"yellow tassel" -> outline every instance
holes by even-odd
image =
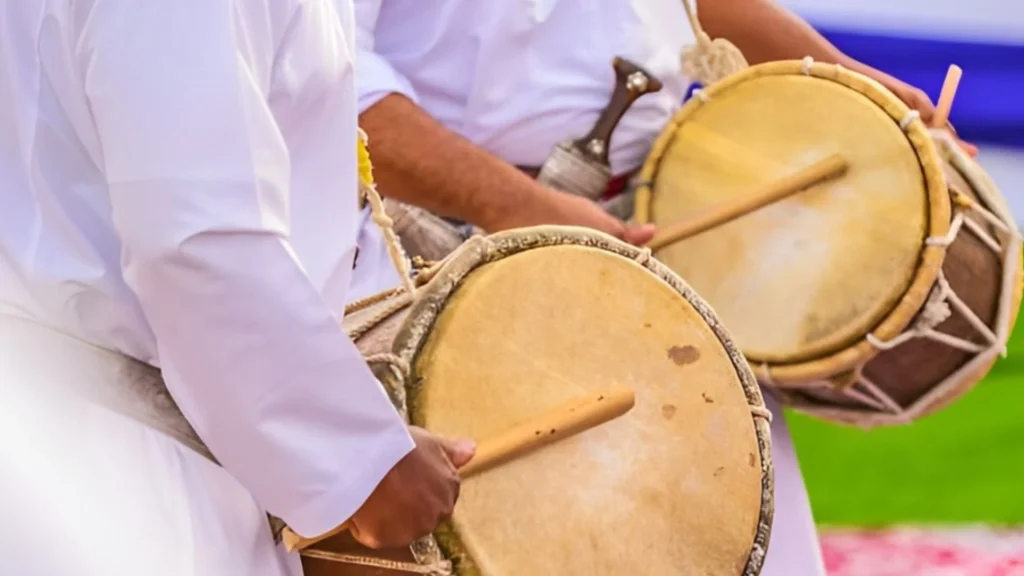
[[[357,152],[358,158],[358,169],[360,181],[366,186],[370,186],[374,185],[373,172],[373,168],[368,148],[368,138],[365,132],[360,128],[358,132]]]

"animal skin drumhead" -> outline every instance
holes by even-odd
[[[743,574],[762,523],[762,501],[771,480],[737,368],[720,339],[694,306],[663,279],[628,258],[592,247],[563,245],[526,250],[480,266],[466,277],[445,304],[412,368],[417,384],[409,395],[412,422],[440,434],[485,439],[575,398],[620,384],[635,390],[636,407],[618,419],[465,481],[452,522],[437,538],[463,576],[557,575],[561,576]]]
[[[861,340],[889,314],[907,291],[915,275],[928,232],[929,198],[918,152],[891,114],[856,90],[831,80],[796,73],[758,75],[751,71],[749,78],[718,89],[706,103],[694,104],[674,129],[653,174],[651,220],[663,226],[744,194],[831,154],[840,153],[849,163],[849,172],[739,219],[659,251],[656,256],[685,279],[715,310],[752,363],[795,363],[825,356]]]

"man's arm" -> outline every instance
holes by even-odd
[[[726,38],[740,49],[751,64],[777,60],[796,59],[810,56],[819,61],[835,63],[851,68],[860,65],[844,54],[801,18],[771,0],[697,0],[699,18],[706,32],[713,38]]]
[[[879,81],[911,107],[919,111],[926,123],[934,112],[934,105],[924,92],[848,56],[833,45],[804,20],[771,0],[697,0],[699,18],[706,32],[713,38],[726,38],[740,49],[751,64],[777,60],[798,59],[809,56],[818,61],[838,64]]]
[[[293,254],[288,242],[289,156],[255,78],[240,60],[234,37],[234,3],[224,0],[177,0],[157,3],[128,0],[105,0],[96,4],[77,45],[86,92],[101,142],[115,223],[123,243],[123,271],[156,336],[162,369],[173,397],[220,462],[252,493],[258,503],[306,536],[322,533],[345,521],[359,508],[386,474],[413,449],[413,440],[386,395]]]
[[[442,215],[466,221],[491,232],[515,227],[545,224],[564,224],[590,227],[638,244],[646,243],[654,234],[650,227],[632,228],[610,216],[589,200],[555,191],[539,184],[514,167],[463,138],[439,123],[416,103],[416,94],[407,80],[374,50],[374,36],[381,0],[355,0],[357,60],[357,84],[360,96],[360,124],[369,135],[376,177],[384,194]]]
[[[375,177],[385,194],[405,202],[417,205],[437,214],[470,222],[486,230],[496,230],[509,227],[505,222],[524,206],[549,204],[557,193],[540,185],[511,165],[474,145],[440,124],[404,95],[391,92],[361,114],[360,124],[371,138]]]

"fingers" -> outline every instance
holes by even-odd
[[[627,226],[623,238],[627,242],[636,246],[643,246],[647,244],[654,238],[656,231],[656,226],[649,224],[637,226]]]
[[[439,438],[439,443],[452,464],[458,469],[464,466],[475,456],[476,444],[472,439],[451,439]]]

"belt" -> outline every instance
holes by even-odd
[[[604,194],[601,200],[608,200],[617,196],[627,190],[630,181],[639,170],[633,170],[612,178],[608,185]],[[527,167],[517,166],[518,169],[532,178],[536,179],[540,171],[540,167]]]

